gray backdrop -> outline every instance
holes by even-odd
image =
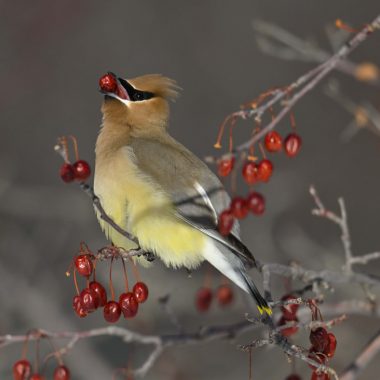
[[[257,18],[273,22],[328,49],[324,27],[339,17],[357,27],[372,20],[379,10],[378,2],[373,0],[297,1],[293,0],[179,1],[44,1],[0,1],[1,90],[0,95],[0,250],[1,254],[0,277],[0,334],[25,332],[32,326],[55,330],[81,330],[105,325],[99,312],[81,321],[71,311],[71,300],[74,290],[71,280],[65,277],[65,272],[82,239],[95,249],[105,245],[106,241],[96,222],[90,202],[77,187],[63,184],[58,175],[61,160],[52,150],[59,135],[74,134],[79,138],[81,156],[93,164],[95,143],[101,119],[99,108],[102,100],[97,85],[99,76],[109,69],[127,78],[147,73],[162,73],[175,79],[184,90],[179,100],[172,106],[171,133],[201,157],[211,154],[218,126],[227,114],[269,87],[289,83],[312,66],[306,63],[281,61],[264,55],[256,46],[251,21]],[[347,144],[340,144],[339,136],[351,119],[349,114],[326,97],[320,87],[300,102],[296,109],[298,128],[305,144],[298,159],[275,158],[276,172],[271,183],[262,188],[267,198],[267,214],[261,218],[250,218],[242,225],[243,239],[260,259],[285,263],[293,258],[312,268],[339,268],[343,262],[338,229],[327,222],[311,217],[312,202],[308,193],[308,186],[314,182],[327,205],[337,209],[336,197],[343,195],[347,204],[354,251],[359,254],[379,250],[379,138],[367,132],[361,133]],[[175,331],[157,303],[158,296],[170,293],[172,306],[183,326],[190,330],[202,325],[239,321],[245,310],[241,294],[234,307],[222,311],[214,306],[208,314],[199,316],[193,305],[194,294],[203,281],[204,267],[189,280],[184,271],[170,271],[157,262],[152,269],[142,271],[143,279],[150,285],[151,297],[135,320],[118,323],[148,334]],[[213,342],[200,346],[184,347],[168,350],[149,373],[147,379],[248,379],[248,355],[237,350],[235,343]],[[110,379],[113,369],[129,364],[139,366],[147,353],[139,346],[124,346],[116,339],[100,338],[81,342],[65,359],[76,379]],[[354,316],[334,330],[338,338],[338,351],[331,364],[340,371],[345,366],[376,329],[378,321]],[[291,369],[284,355],[277,349],[263,349],[253,352],[254,379],[284,379]],[[365,99],[379,105],[378,89],[358,82],[347,76],[336,74],[344,92],[357,101]],[[379,34],[375,34],[352,55],[352,60],[380,62]],[[9,379],[12,363],[20,356],[21,345],[3,349],[0,364],[0,378]],[[236,138],[243,142],[247,137],[252,123],[239,123]],[[380,369],[380,365],[373,362],[361,378],[373,380]],[[347,298],[361,291],[347,288],[339,291],[339,297]],[[300,372],[308,379],[311,371],[304,364],[297,363]],[[296,342],[307,345],[307,333],[301,333]],[[286,133],[290,125],[287,119],[278,128]],[[247,343],[256,333],[239,338],[240,343]],[[106,282],[107,269],[105,263],[100,275]],[[379,267],[361,268],[377,274]],[[221,280],[215,274],[214,287]],[[279,286],[276,297],[284,293]]]

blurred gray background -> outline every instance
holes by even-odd
[[[0,284],[0,334],[25,332],[34,326],[54,330],[82,330],[105,325],[99,312],[80,321],[70,308],[75,288],[65,272],[81,241],[85,241],[94,249],[104,246],[106,241],[97,223],[89,199],[74,185],[65,185],[58,176],[61,160],[52,150],[58,136],[72,134],[78,137],[81,157],[93,164],[95,143],[101,120],[100,107],[102,99],[98,91],[98,79],[107,69],[127,78],[147,73],[162,73],[176,80],[184,90],[179,100],[172,106],[171,133],[200,157],[212,154],[218,127],[226,115],[270,87],[287,84],[313,66],[307,63],[282,61],[265,55],[257,48],[251,23],[254,18],[269,21],[330,50],[324,29],[338,17],[357,27],[372,20],[379,11],[379,3],[373,0],[298,1],[294,0],[178,1],[44,1],[0,1],[1,90],[0,95]],[[353,117],[325,96],[322,85],[299,103],[295,113],[299,132],[304,142],[302,153],[292,161],[282,156],[274,157],[275,173],[271,182],[262,189],[267,199],[267,213],[261,218],[248,218],[242,225],[243,240],[261,260],[285,263],[294,258],[310,268],[341,268],[343,255],[336,226],[311,216],[312,202],[308,193],[309,184],[315,184],[326,204],[337,210],[337,196],[344,196],[348,210],[354,253],[362,254],[380,249],[379,138],[365,130],[345,145],[340,142],[340,135]],[[173,328],[157,302],[158,297],[170,293],[172,307],[185,328],[192,331],[201,326],[242,320],[245,310],[243,298],[235,287],[237,301],[233,307],[221,311],[215,304],[209,313],[200,316],[194,308],[194,294],[203,282],[205,267],[188,279],[185,271],[167,270],[157,261],[152,269],[142,271],[142,276],[151,288],[151,296],[135,320],[118,324],[149,334],[173,332]],[[232,343],[215,341],[206,345],[174,348],[165,352],[148,375],[146,379],[248,379],[248,357]],[[114,338],[99,338],[80,342],[65,359],[75,379],[111,379],[114,369],[128,365],[140,366],[146,354],[145,348],[124,345]],[[339,371],[346,366],[378,326],[378,320],[353,317],[334,329],[338,339],[338,351],[331,365]],[[254,379],[284,379],[292,370],[286,358],[277,348],[253,351]],[[334,74],[345,93],[358,102],[366,100],[378,107],[380,102],[378,88],[361,83],[341,74]],[[351,60],[380,62],[380,34],[376,33],[351,56]],[[1,351],[0,379],[11,379],[11,365],[21,355],[21,344]],[[252,124],[241,122],[235,130],[238,142],[247,139]],[[363,293],[346,287],[327,299],[347,299]],[[380,369],[379,362],[373,362],[361,379],[375,379]],[[298,370],[308,380],[311,371],[304,364],[297,363]],[[246,343],[261,335],[257,332],[239,338],[237,342]],[[99,276],[106,283],[108,264],[103,264]],[[285,134],[289,129],[289,121],[285,120],[278,129]],[[121,290],[121,271],[117,266],[114,275]],[[296,338],[296,342],[307,345],[306,332]],[[373,266],[361,269],[377,274],[380,268]],[[221,280],[216,273],[212,279],[215,288]],[[280,297],[285,292],[279,288],[274,295]]]

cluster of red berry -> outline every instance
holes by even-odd
[[[79,182],[82,182],[88,179],[91,174],[91,168],[87,161],[79,159],[78,145],[75,136],[68,136],[73,143],[76,161],[72,164],[69,159],[68,146],[68,141],[67,137],[62,137],[58,140],[64,151],[61,152],[65,162],[60,169],[60,176],[63,181],[67,183],[73,182],[75,180]]]
[[[73,308],[76,314],[82,318],[93,312],[99,308],[103,308],[103,313],[104,319],[108,322],[113,323],[117,322],[122,314],[126,318],[132,318],[137,315],[139,304],[146,301],[149,293],[147,285],[143,282],[139,281],[136,282],[131,293],[128,289],[128,280],[124,261],[122,261],[125,279],[126,291],[120,295],[118,302],[115,301],[115,296],[112,281],[112,265],[113,259],[111,260],[110,273],[110,280],[111,300],[107,300],[107,294],[106,290],[102,284],[95,279],[96,272],[95,268],[96,258],[90,251],[86,245],[81,243],[80,254],[74,258],[74,281],[77,292],[73,299]],[[87,279],[86,287],[80,292],[76,279],[76,272]],[[133,262],[134,269],[136,270],[136,277],[138,277],[137,270]],[[90,282],[90,275],[93,275],[93,281]]]
[[[18,360],[13,366],[13,380],[45,380],[46,377],[39,373],[32,374],[32,367],[29,361],[25,359]],[[65,365],[60,365],[55,368],[53,376],[53,380],[70,380],[70,371]]]
[[[219,232],[223,235],[228,235],[232,229],[235,219],[242,219],[246,217],[250,211],[256,215],[260,215],[264,213],[265,209],[265,199],[261,193],[254,191],[249,194],[247,198],[240,197],[236,197],[232,199],[229,209],[223,211],[219,217]],[[266,150],[271,153],[280,152],[283,148],[287,156],[292,157],[296,156],[300,150],[302,142],[301,137],[295,132],[288,134],[284,140],[279,133],[275,131],[268,132],[264,139],[264,145]],[[259,163],[252,159],[248,159],[244,164],[242,170],[242,175],[246,183],[250,185],[256,184],[262,182],[268,182],[272,175],[274,167],[272,161],[266,158],[264,152],[264,157]],[[218,172],[219,176],[224,177],[228,176],[233,170],[235,165],[235,156],[230,156],[229,158],[221,159],[218,164]]]
[[[234,294],[232,288],[226,284],[220,285],[217,290],[215,296],[212,291],[209,287],[203,287],[198,290],[196,294],[195,300],[195,304],[198,311],[202,312],[206,312],[210,308],[214,295],[217,300],[219,305],[223,307],[229,305],[233,302],[234,298]]]
[[[292,322],[296,323],[299,321],[296,315],[300,304],[294,303],[288,303],[288,304],[281,306],[282,315],[280,319],[277,324],[277,326],[285,326],[288,322]],[[298,326],[291,326],[280,330],[283,336],[289,337],[295,334],[298,330]],[[285,302],[295,300],[298,298],[293,295],[289,294],[282,297],[281,301]]]
[[[334,356],[337,344],[336,336],[332,332],[328,333],[326,329],[322,327],[319,327],[311,331],[309,338],[311,345],[309,352],[309,358],[321,364],[325,364]],[[329,380],[330,376],[326,373],[322,372],[318,372],[314,366],[310,365],[310,367],[313,371],[312,375],[311,380]]]
[[[126,91],[123,87],[118,85],[118,81],[114,73],[108,72],[108,73],[102,76],[99,80],[99,86],[101,91],[105,93],[112,93],[123,99],[128,99],[128,95]]]

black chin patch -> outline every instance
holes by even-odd
[[[141,101],[150,99],[154,97],[154,93],[146,91],[141,91],[136,89],[130,84],[125,80],[121,78],[118,78],[121,84],[127,92],[129,97],[130,97],[130,101]]]

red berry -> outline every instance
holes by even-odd
[[[282,306],[281,305],[281,310],[285,318],[292,319],[296,314],[299,307],[299,304],[290,304]],[[286,295],[281,298],[281,301],[287,301],[292,300],[297,298],[296,296],[292,295],[288,294],[290,295]]]
[[[53,380],[70,380],[70,373],[69,369],[65,366],[64,365],[60,365],[55,369],[53,377]]]
[[[147,300],[149,293],[149,292],[148,288],[146,284],[142,282],[138,282],[134,285],[133,289],[133,293],[138,303],[143,303]]]
[[[67,183],[68,183],[72,182],[75,178],[75,173],[73,165],[72,165],[68,163],[64,163],[61,167],[60,172],[60,176],[63,181]]]
[[[265,199],[262,194],[261,194],[257,192],[251,192],[248,197],[247,200],[249,210],[253,213],[257,215],[260,215],[264,213],[265,209]]]
[[[44,380],[47,379],[43,376],[39,374],[33,374],[30,378],[29,380]]]
[[[293,335],[297,332],[299,328],[296,326],[290,326],[292,327],[285,328],[280,330],[281,334],[286,337],[289,337]],[[292,319],[288,319],[283,316],[282,316],[277,325],[278,327],[283,326],[287,324],[289,322],[293,322],[297,323],[298,321],[298,319],[295,315]]]
[[[96,294],[98,301],[98,305],[99,307],[103,307],[106,304],[107,300],[107,294],[105,289],[99,282],[93,281],[91,283],[90,281],[89,288]]]
[[[110,323],[114,323],[118,321],[120,317],[121,313],[121,311],[120,307],[118,303],[114,301],[108,301],[105,305],[103,309],[103,313],[104,317],[105,320]]]
[[[322,372],[313,371],[312,375],[311,380],[330,380],[330,376],[326,373]]]
[[[228,285],[222,285],[217,289],[217,293],[216,295],[219,305],[224,306],[231,304],[234,298],[234,295],[232,290],[230,286]]]
[[[285,152],[289,157],[293,157],[297,155],[298,154],[301,147],[302,141],[301,137],[297,134],[295,133],[291,133],[285,138],[284,142],[284,146]]]
[[[244,179],[248,184],[252,184],[258,181],[258,166],[255,162],[251,161],[247,161],[244,165],[242,170],[242,174]]]
[[[196,305],[198,311],[203,312],[207,311],[210,307],[213,296],[211,290],[211,289],[205,287],[201,288],[200,288],[196,294],[196,299],[195,297]]]
[[[329,333],[327,334],[328,338],[328,343],[325,349],[324,353],[330,358],[334,356],[337,344],[337,341],[335,336],[333,333]]]
[[[75,179],[79,181],[85,181],[91,174],[91,168],[87,161],[83,160],[78,160],[73,164]]]
[[[287,377],[286,378],[285,380],[302,380],[300,376],[296,374],[292,374]]]
[[[325,364],[327,357],[322,353],[315,352],[314,348],[312,347],[309,351],[309,353],[308,358],[314,360],[316,363],[321,364]],[[316,366],[309,364],[308,364],[311,369],[314,370],[316,369]]]
[[[247,202],[244,198],[240,197],[236,197],[234,198],[233,198],[230,205],[230,209],[234,217],[238,219],[242,219],[246,217],[249,211],[248,207]]]
[[[218,228],[218,229],[221,235],[226,236],[231,232],[234,222],[234,217],[231,211],[232,210],[225,210],[219,215]]]
[[[93,312],[94,311],[98,308],[99,304],[99,300],[97,294],[93,290],[89,288],[84,288],[80,294],[80,301],[83,308],[89,313]]]
[[[122,312],[124,316],[124,318],[131,318],[135,317],[138,311],[138,307],[139,305],[137,300],[132,292],[128,292],[120,295],[119,300],[119,304]]]
[[[219,176],[224,177],[228,176],[231,172],[233,169],[235,161],[235,158],[233,157],[229,158],[228,158],[220,160],[218,164],[218,172]]]
[[[82,305],[80,296],[75,296],[73,299],[73,308],[76,314],[81,318],[82,318],[86,317],[88,313],[87,313],[86,309]]]
[[[272,174],[273,170],[273,165],[271,161],[267,159],[264,159],[258,163],[258,171],[257,176],[259,181],[268,182]]]
[[[104,75],[100,78],[99,83],[100,89],[105,92],[113,93],[117,91],[118,87],[118,85],[116,77],[112,74],[109,73]]]
[[[315,351],[318,352],[324,353],[326,348],[329,343],[328,333],[327,332],[325,328],[321,327],[314,329],[310,333],[309,339]]]
[[[74,262],[77,270],[80,275],[87,277],[91,275],[93,270],[93,264],[91,258],[88,254],[82,254],[84,255],[79,255],[75,258]]]
[[[277,152],[281,150],[282,144],[282,139],[279,133],[275,131],[270,131],[272,132],[267,133],[264,140],[264,144],[266,148],[269,152]]]
[[[31,365],[29,361],[24,359],[17,361],[13,366],[13,376],[14,380],[28,380],[31,372]]]

